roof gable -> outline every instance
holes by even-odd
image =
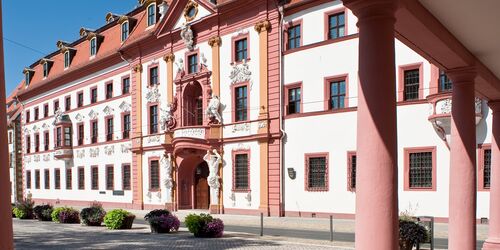
[[[205,17],[215,13],[215,5],[211,3],[204,0],[180,0],[172,3],[172,6],[168,10],[166,14],[166,18],[163,19],[158,27],[157,31],[155,32],[157,36],[182,27],[183,24],[195,22]]]

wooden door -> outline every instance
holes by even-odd
[[[196,186],[196,209],[208,209],[209,207],[209,188],[207,179],[205,177],[201,177],[197,179]]]

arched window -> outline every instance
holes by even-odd
[[[183,102],[184,103],[183,107],[184,125],[187,126],[199,126],[203,125],[203,102],[202,89],[201,85],[197,82],[192,82],[187,85],[184,91]]]
[[[148,27],[155,24],[156,22],[156,4],[152,3],[154,4],[149,5],[148,8]]]

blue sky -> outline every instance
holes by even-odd
[[[79,31],[81,27],[95,29],[105,24],[105,17],[108,12],[112,12],[118,14],[124,14],[132,10],[137,4],[138,0],[74,0],[70,1],[54,0],[30,0],[26,1],[14,0],[2,0],[3,16],[3,26],[6,84],[6,93],[8,96],[11,92],[23,78],[22,72],[23,68],[30,65],[39,59],[56,50],[56,41],[61,40],[71,42],[79,39]]]

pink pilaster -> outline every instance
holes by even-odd
[[[395,19],[394,15],[397,5],[397,1],[391,0],[348,0],[343,2],[358,17],[359,37],[359,82],[357,124],[357,155],[358,159],[356,195],[356,210],[355,241],[356,249],[364,249],[381,250],[398,249],[398,207],[397,184],[397,139],[395,65],[394,30]]]
[[[475,97],[474,86],[474,80],[477,72],[472,68],[460,68],[447,71],[447,74],[453,83],[452,102],[452,126],[451,130],[450,165],[449,217],[449,249],[460,250],[466,250],[475,249],[476,244],[476,149]]]
[[[488,103],[493,112],[492,132],[493,136],[491,146],[492,159],[491,166],[491,174],[490,197],[490,205],[489,228],[488,238],[487,239],[483,246],[483,250],[500,250],[500,99],[492,102]]]

